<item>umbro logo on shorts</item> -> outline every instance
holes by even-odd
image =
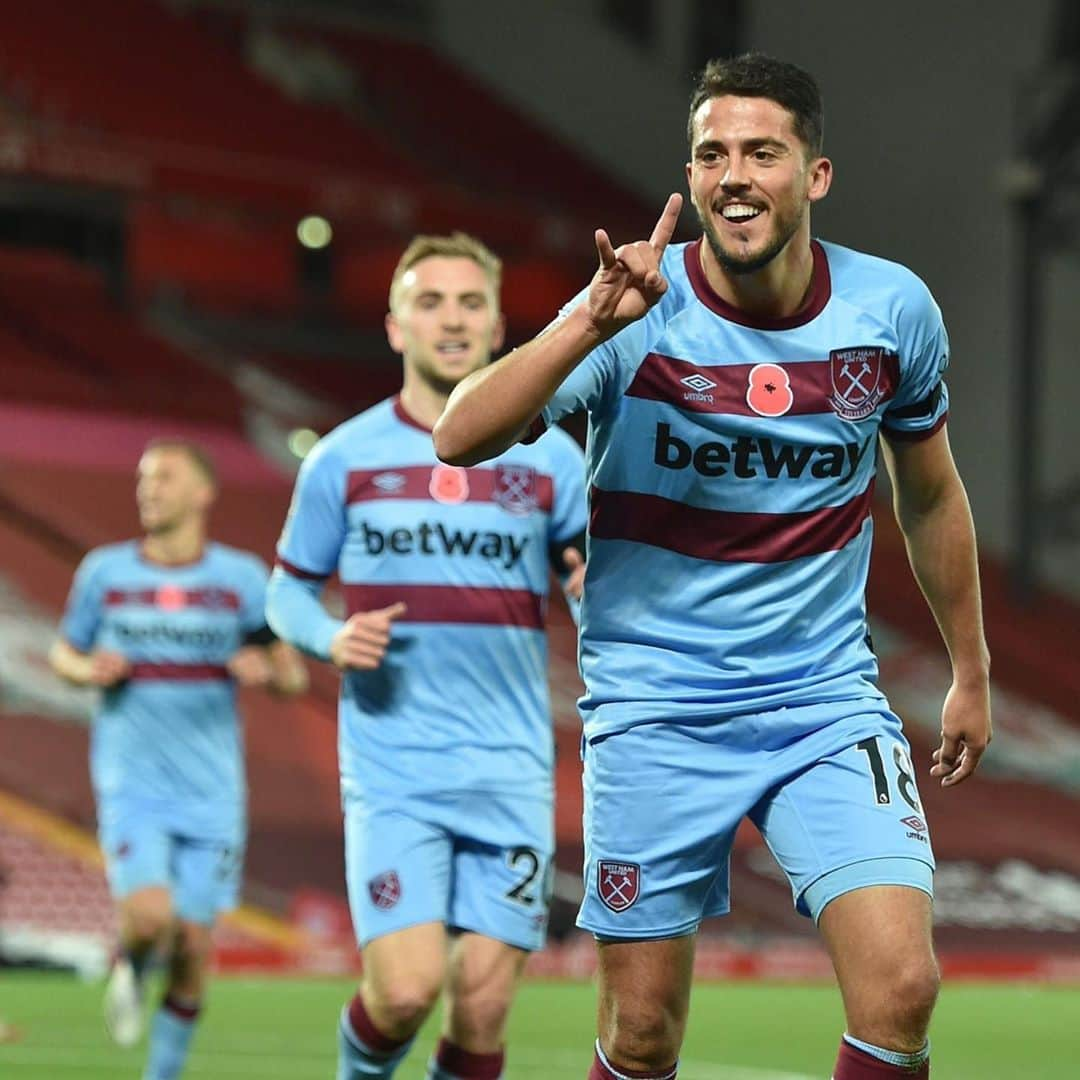
[[[927,826],[923,820],[917,816],[913,815],[900,820],[902,824],[917,832],[927,832]]]
[[[598,860],[597,869],[597,888],[600,899],[610,910],[618,914],[630,908],[637,900],[640,894],[640,886],[641,872],[639,864],[607,860]]]
[[[376,876],[368,882],[368,889],[371,900],[375,907],[380,910],[389,910],[397,904],[401,897],[402,890],[400,880],[396,872],[392,870]]]

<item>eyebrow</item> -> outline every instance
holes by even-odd
[[[766,147],[784,151],[790,151],[788,143],[769,137],[758,137],[741,140],[740,145],[750,150]],[[710,139],[697,144],[694,148],[695,155],[713,150],[722,150],[726,148],[726,144],[720,139]]]
[[[427,288],[418,293],[416,299],[418,300],[431,298],[440,300],[451,294],[432,288]],[[458,299],[478,299],[486,301],[487,297],[483,291],[475,290],[468,290],[457,294]]]

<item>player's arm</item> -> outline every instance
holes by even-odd
[[[912,442],[886,436],[883,440],[885,461],[893,484],[895,514],[904,536],[913,572],[939,627],[951,660],[953,679],[942,713],[942,743],[935,753],[931,775],[941,778],[942,786],[952,786],[972,775],[991,738],[989,679],[990,658],[983,630],[975,533],[968,500],[950,450],[945,427],[927,439]]]
[[[291,696],[305,692],[309,683],[307,668],[297,650],[276,638],[268,626],[249,635],[245,642],[228,661],[227,666],[231,675],[240,685],[261,688],[279,696]]]
[[[63,639],[59,637],[51,647],[48,658],[51,668],[58,676],[75,685],[82,686],[111,687],[125,680],[130,675],[130,663],[127,658],[118,653],[101,650],[82,652]]]
[[[667,291],[667,283],[660,271],[660,261],[675,228],[682,205],[681,195],[672,194],[649,239],[614,248],[605,230],[596,230],[595,239],[600,265],[581,304],[530,342],[462,381],[454,390],[434,430],[435,450],[441,460],[458,465],[471,465],[497,455],[519,441],[565,379],[585,357],[627,325],[643,317]]]

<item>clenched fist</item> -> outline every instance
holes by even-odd
[[[405,603],[399,602],[382,609],[356,613],[349,618],[331,640],[330,659],[342,671],[354,670],[367,671],[378,668],[384,657],[390,641],[392,623],[407,611]]]

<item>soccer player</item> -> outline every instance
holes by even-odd
[[[921,280],[899,265],[811,238],[809,208],[828,193],[833,165],[821,155],[822,105],[813,77],[791,64],[752,54],[707,65],[690,104],[687,183],[704,235],[693,243],[669,246],[682,201],[672,194],[649,240],[614,248],[603,229],[594,235],[601,265],[590,285],[541,336],[459,385],[434,432],[440,458],[461,464],[482,460],[577,409],[589,410],[591,513],[581,652],[585,682],[586,894],[579,920],[600,942],[599,1038],[590,1078],[674,1078],[688,1010],[695,933],[702,918],[727,912],[729,850],[739,821],[749,815],[784,869],[798,910],[816,921],[835,966],[848,1019],[834,1080],[929,1075],[927,1029],[940,982],[931,942],[932,854],[907,742],[880,689],[866,624],[864,594],[871,543],[871,497],[879,437],[916,578],[941,629],[954,669],[931,774],[949,789],[971,776],[990,738],[987,650],[983,636],[973,525],[945,431],[947,341],[939,310]]]
[[[487,363],[504,338],[499,305],[500,262],[484,245],[464,234],[414,238],[395,268],[385,326],[390,344],[404,358],[401,394],[378,404],[326,435],[302,466],[269,591],[268,621],[280,636],[342,670],[339,737],[348,889],[353,920],[363,957],[363,983],[340,1017],[338,1080],[392,1076],[442,989],[446,994],[443,1036],[428,1067],[428,1080],[493,1080],[503,1075],[505,1019],[527,954],[544,943],[553,848],[552,795],[553,745],[547,687],[544,618],[551,562],[571,597],[580,594],[586,514],[582,452],[568,435],[555,429],[533,445],[512,447],[485,468],[456,468],[437,461],[430,432],[455,384]],[[323,581],[337,569],[348,613],[344,622],[330,616],[318,601]]]
[[[72,683],[102,688],[91,739],[91,772],[110,889],[119,906],[121,941],[106,990],[104,1019],[118,1044],[132,1046],[141,1036],[143,982],[154,956],[164,952],[168,970],[165,996],[151,1026],[145,1080],[168,1080],[181,1075],[202,1001],[216,915],[237,903],[246,830],[242,732],[235,701],[237,686],[258,686],[282,694],[300,693],[308,685],[305,663],[291,647],[274,639],[264,620],[267,569],[257,556],[206,540],[206,518],[216,492],[215,467],[200,446],[166,438],[149,444],[138,464],[136,499],[144,538],[100,547],[87,555],[78,570],[50,660],[55,672]]]

